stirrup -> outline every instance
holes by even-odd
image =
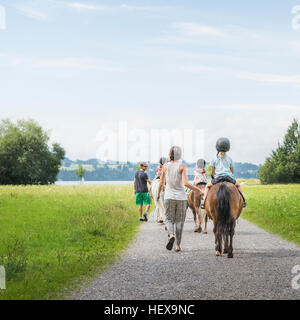
[[[205,204],[206,198],[203,203],[203,205],[201,202],[200,207],[201,209],[205,209]]]

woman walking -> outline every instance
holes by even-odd
[[[187,196],[184,189],[185,186],[196,192],[202,193],[200,189],[189,182],[187,174],[187,167],[183,164],[180,161],[182,154],[181,148],[177,146],[174,146],[170,149],[169,162],[163,166],[162,171],[158,193],[158,198],[159,200],[161,191],[166,182],[164,201],[168,226],[169,240],[166,247],[168,250],[172,250],[175,241],[176,239],[176,244],[175,251],[177,252],[181,250],[180,245],[184,223],[188,206]]]

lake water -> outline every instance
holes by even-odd
[[[89,186],[92,185],[124,185],[133,184],[133,181],[85,181],[82,183],[81,183],[78,181],[58,181],[54,184],[60,186],[68,186],[85,185]]]

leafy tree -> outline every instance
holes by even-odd
[[[84,169],[82,165],[80,165],[76,173],[76,176],[82,180],[83,180],[86,170]]]
[[[295,118],[292,123],[289,127],[285,136],[282,144],[278,144],[278,148],[275,150],[273,150],[271,156],[267,158],[265,164],[259,168],[258,174],[260,179],[263,184],[278,183],[285,183],[300,182],[300,127],[298,122]]]
[[[141,168],[141,162],[138,162],[137,166],[136,164],[136,171],[139,171]]]
[[[206,168],[207,177],[211,177],[212,173],[212,170],[211,165],[207,165]]]
[[[49,184],[55,182],[60,169],[61,161],[65,155],[65,151],[60,145],[56,143],[52,145],[52,149],[48,147],[49,136],[38,123],[31,119],[27,120],[20,120],[15,123],[7,119],[0,122],[0,184]]]

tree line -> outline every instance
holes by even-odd
[[[272,151],[271,155],[267,159],[263,166],[261,166],[258,172],[259,178],[263,184],[282,183],[300,183],[300,128],[298,120],[294,119],[288,129],[285,135],[282,143],[278,143],[277,149]]]
[[[9,184],[16,185],[38,184],[43,185],[56,183],[57,179],[68,181],[73,181],[84,178],[89,181],[116,181],[133,180],[138,163],[102,163],[95,159],[73,161],[65,157],[65,150],[60,144],[56,143],[49,145],[50,138],[48,132],[44,130],[37,122],[31,119],[27,120],[19,120],[15,122],[7,119],[0,122],[0,184],[5,185]],[[258,166],[248,163],[235,163],[235,176],[238,178],[257,178]],[[150,163],[147,171],[150,179],[154,178],[158,163]],[[192,179],[196,164],[187,162],[189,178]],[[86,164],[89,169],[85,168]]]
[[[90,159],[85,161],[81,160],[72,161],[66,157],[62,162],[62,167],[57,178],[63,181],[74,181],[78,180],[78,169],[82,170],[81,167],[90,166],[89,170],[85,170],[84,175],[84,179],[87,181],[128,181],[133,180],[136,169],[137,171],[138,163],[129,162],[125,163],[110,162],[99,165],[98,159]],[[248,179],[253,178],[257,178],[257,173],[259,168],[257,165],[249,163],[241,163],[237,162],[235,165],[235,178],[244,178]],[[154,178],[158,163],[149,163],[148,166],[147,173],[150,179]],[[196,167],[196,163],[185,163],[188,168],[189,179],[193,179],[193,173]]]
[[[54,183],[57,179],[62,160],[65,156],[65,150],[57,143],[52,144],[52,146],[48,146],[49,140],[49,134],[35,121],[31,119],[27,120],[19,120],[15,123],[8,119],[0,121],[0,183],[5,185],[9,184],[13,185],[42,184],[42,185]]]

